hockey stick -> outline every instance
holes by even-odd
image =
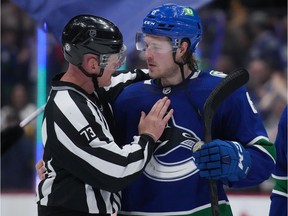
[[[212,135],[211,130],[212,122],[214,114],[220,103],[224,101],[229,95],[242,86],[248,82],[249,78],[249,74],[247,70],[240,68],[228,74],[215,88],[210,94],[206,100],[204,106],[203,114],[204,118],[205,138],[205,143],[212,142]],[[220,212],[218,204],[218,197],[217,186],[216,181],[210,180],[209,182],[210,186],[210,190],[212,214],[214,216],[219,216]],[[204,143],[202,142],[195,146],[193,149],[194,152],[198,150]]]
[[[43,112],[46,104],[45,104],[33,112],[27,117],[17,125],[9,127],[1,131],[1,155],[3,154],[15,144],[21,138],[24,133],[24,129],[23,128],[27,125],[33,120],[40,114]]]
[[[23,128],[24,127],[28,124],[40,114],[43,112],[46,105],[45,103],[44,105],[43,105],[33,112],[22,121],[20,122],[19,126]]]

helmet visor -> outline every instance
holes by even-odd
[[[155,53],[166,53],[170,52],[174,50],[170,39],[164,36],[159,36],[146,34],[141,32],[137,32],[136,35],[136,49],[139,51],[143,51],[150,50]]]
[[[107,54],[101,54],[100,57],[100,67],[103,68],[115,70],[119,68],[123,65],[125,64],[126,60],[126,53],[127,49],[124,43],[119,53]]]

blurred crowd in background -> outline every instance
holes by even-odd
[[[244,67],[250,72],[250,78],[247,87],[254,104],[261,116],[270,138],[274,142],[277,131],[277,125],[282,111],[287,102],[287,1],[265,1],[225,0],[219,1],[215,0],[198,10],[203,23],[203,38],[196,53],[200,69],[212,69],[228,73],[239,67]],[[37,87],[37,38],[35,21],[26,13],[14,4],[6,0],[1,0],[1,130],[18,123],[26,117],[36,109]],[[35,121],[25,127],[25,135],[1,157],[1,192],[20,191],[34,191],[35,183],[35,168],[36,124]],[[49,92],[50,80],[55,74],[65,71],[67,65],[62,55],[62,47],[52,34],[48,32],[47,53],[47,92]],[[134,50],[129,52],[126,66],[128,70],[135,68],[145,68],[145,61],[140,52]],[[246,191],[261,192],[270,192],[273,184],[271,179],[256,187]]]

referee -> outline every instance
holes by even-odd
[[[157,102],[147,115],[142,111],[138,127],[139,136],[135,134],[133,142],[121,148],[116,144],[112,135],[113,127],[113,115],[109,105],[100,88],[111,85],[111,77],[114,72],[125,61],[125,48],[122,35],[118,28],[111,22],[101,17],[89,15],[80,15],[71,19],[65,27],[62,34],[62,41],[64,57],[69,63],[67,71],[53,78],[51,90],[44,113],[42,128],[42,139],[45,147],[43,159],[47,172],[44,179],[38,184],[37,193],[38,216],[75,216],[110,215],[118,211],[120,207],[121,191],[139,175],[150,160],[155,143],[161,135],[166,124],[172,115],[173,109],[166,113],[171,101],[165,97]]]

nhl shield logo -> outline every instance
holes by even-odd
[[[169,87],[165,88],[163,88],[162,92],[164,92],[162,93],[166,95],[170,93],[171,93],[171,88]]]
[[[89,35],[91,38],[95,38],[97,34],[96,30],[92,29],[93,30],[89,30]]]

